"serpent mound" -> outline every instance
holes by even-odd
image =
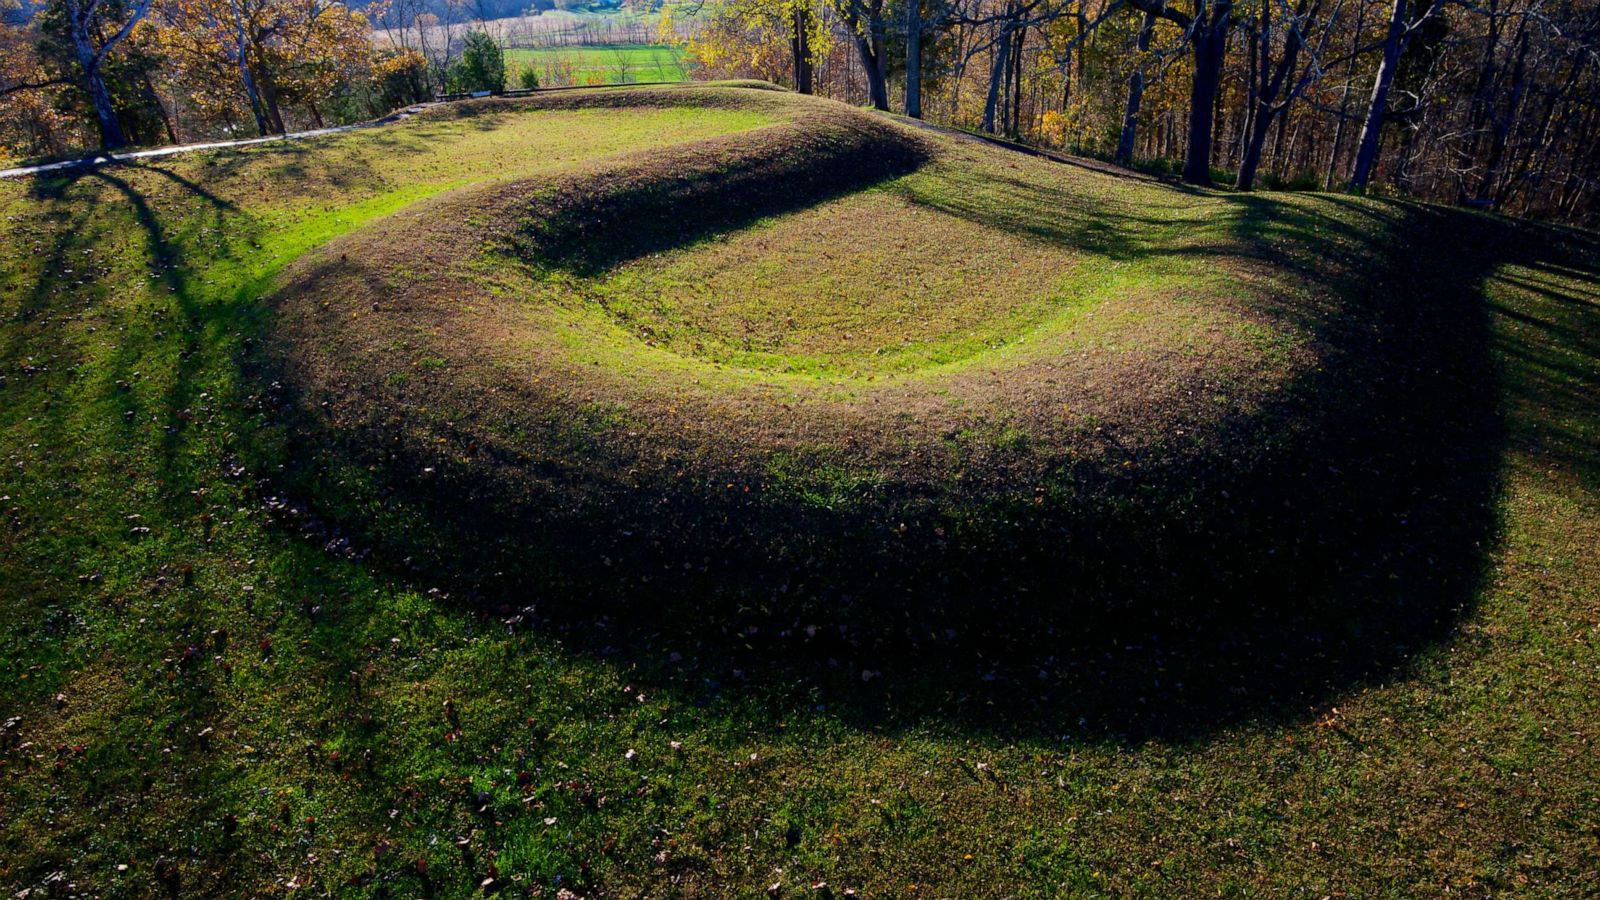
[[[468,106],[458,111],[702,104],[760,109],[773,124],[662,150],[592,159],[554,178],[497,180],[419,203],[302,258],[277,293],[272,370],[320,467],[315,490],[338,517],[427,571],[454,573],[482,591],[512,570],[557,593],[624,584],[768,595],[791,590],[924,596],[1003,590],[1135,594],[1227,579],[1277,580],[1312,556],[1345,555],[1314,536],[1337,519],[1352,528],[1392,507],[1366,503],[1416,474],[1368,440],[1379,421],[1423,427],[1427,447],[1451,432],[1397,409],[1390,371],[1413,346],[1370,353],[1368,327],[1345,327],[1353,309],[1380,308],[1367,284],[1376,258],[1364,248],[1308,269],[1292,229],[1268,227],[1254,207],[1078,170],[818,101],[769,91],[705,88],[581,93]],[[1320,211],[1290,220],[1313,235]],[[1330,379],[1357,385],[1330,403]]]

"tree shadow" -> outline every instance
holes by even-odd
[[[74,225],[55,225],[52,258],[41,267],[29,296],[38,298],[39,306],[58,305],[62,272],[70,272],[74,259],[107,252],[108,246],[136,253],[153,288],[155,302],[120,311],[116,327],[130,335],[109,348],[100,364],[123,412],[119,426],[129,446],[145,445],[138,433],[147,423],[155,425],[154,454],[159,481],[168,497],[184,497],[199,479],[182,456],[199,391],[200,369],[217,361],[216,353],[233,352],[217,344],[236,332],[250,311],[205,295],[201,277],[203,267],[237,264],[234,244],[254,234],[258,225],[237,205],[169,166],[132,162],[44,175],[29,184],[30,195],[45,205],[47,221],[74,214]],[[93,292],[81,299],[86,314],[110,300],[117,286],[98,278],[81,282],[74,290]],[[143,396],[134,385],[155,375],[159,368],[166,389],[157,397]],[[163,214],[170,204],[193,198],[203,205]],[[129,227],[108,208],[124,203]],[[29,339],[35,345],[52,343],[36,334]],[[134,335],[147,326],[153,332],[149,338]],[[152,350],[162,355],[159,362],[149,357]],[[57,351],[71,345],[55,341]],[[73,443],[63,435],[61,446]]]

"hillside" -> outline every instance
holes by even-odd
[[[0,185],[0,574],[0,883],[72,893],[582,894],[982,895],[1077,893],[1584,893],[1598,890],[1600,651],[1600,241],[1589,234],[1428,205],[1330,194],[1229,194],[1049,158],[763,86],[735,83],[564,92],[442,106],[385,128]]]

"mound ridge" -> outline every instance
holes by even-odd
[[[1194,197],[1144,184],[1160,216],[1130,216],[1108,191],[1118,180],[926,133],[830,103],[771,92],[724,89],[563,94],[560,105],[751,104],[776,124],[646,154],[597,159],[556,178],[498,181],[417,204],[300,260],[279,290],[269,368],[318,463],[323,504],[409,561],[495,591],[513,570],[570,596],[636,578],[656,591],[765,593],[803,581],[818,593],[923,596],[1022,591],[1129,596],[1227,576],[1273,580],[1308,552],[1340,556],[1307,536],[1334,517],[1383,515],[1355,499],[1413,477],[1410,467],[1347,435],[1392,414],[1389,388],[1360,387],[1347,404],[1311,409],[1302,401],[1329,377],[1385,376],[1398,356],[1362,357],[1340,317],[1375,294],[1357,288],[1382,261],[1364,250],[1321,266],[1349,283],[1312,283],[1294,261],[1295,234],[1272,233],[1247,209],[1195,207]],[[1162,253],[1136,253],[1133,234],[1160,237]],[[1284,509],[1277,497],[1310,495],[1304,507]]]
[[[514,248],[540,262],[592,272],[647,253],[691,242],[696,237],[818,202],[917,169],[932,151],[926,143],[905,131],[866,117],[829,111],[745,134],[703,142],[626,161],[539,188],[517,214]]]

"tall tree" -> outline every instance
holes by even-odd
[[[886,39],[886,24],[884,18],[884,0],[842,0],[843,7],[840,11],[857,49],[861,64],[865,71],[870,105],[879,110],[888,110]]]
[[[1393,0],[1388,26],[1382,44],[1382,56],[1374,78],[1371,98],[1357,147],[1355,162],[1350,184],[1351,189],[1361,191],[1367,187],[1377,161],[1381,133],[1388,111],[1389,94],[1402,56],[1413,35],[1444,6],[1444,0],[1431,0],[1423,13],[1413,21],[1409,19],[1409,0]]]
[[[1273,123],[1310,81],[1309,76],[1292,85],[1285,85],[1289,76],[1296,73],[1300,54],[1306,43],[1306,33],[1314,27],[1321,8],[1322,0],[1298,0],[1296,8],[1278,26],[1283,35],[1283,47],[1276,61],[1272,57],[1274,46],[1271,13],[1273,0],[1261,0],[1259,23],[1250,38],[1256,45],[1257,65],[1248,75],[1252,82],[1251,98],[1252,108],[1247,111],[1248,130],[1235,185],[1238,190],[1252,190],[1267,137]]]
[[[66,31],[78,69],[78,74],[95,116],[102,147],[110,150],[128,145],[127,136],[118,118],[103,70],[109,53],[126,39],[150,11],[152,0],[135,0],[123,7],[100,0],[62,0]],[[120,17],[113,12],[120,9]]]
[[[1008,0],[1005,11],[1000,17],[993,43],[994,49],[981,129],[991,134],[995,133],[995,119],[1001,102],[1003,85],[1011,65],[1011,52],[1015,43],[1014,36],[1025,10],[1016,0]]]
[[[1228,33],[1232,25],[1233,0],[1192,0],[1192,12],[1170,8],[1161,0],[1128,0],[1130,5],[1174,23],[1188,33],[1192,55],[1193,69],[1189,101],[1188,137],[1182,174],[1184,181],[1192,184],[1209,185],[1214,118],[1223,72]]]
[[[756,77],[788,82],[798,93],[814,93],[817,61],[831,49],[831,32],[818,0],[716,0],[698,8],[695,31],[687,40],[689,53],[707,67],[745,77]],[[683,41],[675,15],[683,11],[669,6],[663,7],[658,28],[658,36],[666,42]]]
[[[1128,79],[1128,95],[1115,158],[1116,163],[1126,166],[1132,164],[1140,109],[1145,88],[1144,58],[1149,50],[1157,16],[1150,12],[1144,12],[1135,45],[1138,57],[1131,69]]]

